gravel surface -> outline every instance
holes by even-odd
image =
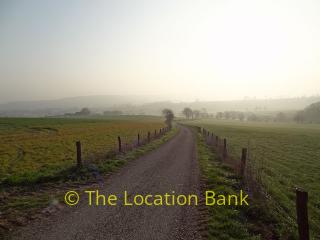
[[[197,207],[193,206],[123,206],[122,201],[118,201],[118,206],[88,206],[86,194],[79,192],[81,199],[77,206],[67,207],[48,218],[35,220],[28,225],[21,228],[12,235],[13,239],[44,239],[48,240],[71,239],[90,239],[94,240],[103,239],[149,239],[202,239],[199,230],[199,221],[200,215]],[[182,126],[179,133],[172,139],[156,150],[136,160],[130,162],[116,173],[112,174],[107,180],[99,185],[85,188],[89,190],[99,189],[99,193],[121,195],[127,190],[130,195],[141,194],[165,194],[174,191],[178,194],[196,194],[200,197],[199,168],[196,156],[196,146],[194,137],[191,131]]]

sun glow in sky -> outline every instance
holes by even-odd
[[[105,94],[164,95],[175,100],[218,100],[241,99],[246,96],[262,98],[269,97],[285,97],[320,94],[320,2],[307,0],[273,1],[268,0],[185,1],[130,1],[38,1],[1,1],[0,6],[0,102],[23,100],[48,99],[72,96]]]

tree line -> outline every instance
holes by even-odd
[[[302,111],[298,111],[294,117],[294,121],[295,121],[299,123],[320,123],[320,102],[318,102],[310,105],[303,110]]]
[[[203,108],[199,110],[194,108],[194,110],[189,107],[185,107],[182,112],[182,113],[187,119],[212,118],[228,120],[250,121],[271,122],[290,122],[294,121],[298,123],[320,123],[320,102],[317,102],[310,105],[301,111],[289,112],[260,113],[237,111],[230,111],[218,112],[215,114],[208,114],[207,110]],[[173,118],[174,120],[174,114],[172,110],[167,108],[162,110],[162,115],[166,118],[166,123],[171,129]],[[89,116],[92,114],[89,108],[83,108],[78,112],[65,114],[65,116]],[[114,111],[105,111],[102,115],[109,116],[118,116],[124,114],[120,111],[112,110]]]
[[[259,113],[259,114],[252,112],[234,111],[230,111],[218,112],[214,115],[215,114],[208,114],[205,109],[199,110],[192,110],[191,108],[187,107],[183,109],[182,114],[188,119],[208,118],[208,117],[225,120],[253,121],[264,122],[287,122],[308,123],[320,123],[320,102],[311,104],[304,109],[300,111],[296,111],[286,112],[283,111],[266,113]]]
[[[187,107],[183,109],[182,114],[188,119],[192,119],[205,118],[209,117],[209,115],[206,110],[207,109],[203,108],[200,110],[192,110],[191,108]]]

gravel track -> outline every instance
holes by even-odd
[[[35,220],[28,225],[21,228],[13,234],[12,239],[44,239],[49,240],[70,239],[90,239],[95,240],[104,239],[173,239],[201,239],[199,228],[200,215],[197,207],[190,206],[124,206],[120,203],[116,206],[88,206],[85,196],[76,207],[67,207],[48,218]],[[161,194],[174,192],[181,194],[197,194],[200,198],[200,183],[199,168],[196,153],[196,144],[193,134],[188,128],[180,127],[179,133],[173,138],[154,151],[129,163],[117,172],[111,175],[106,181],[95,187],[87,187],[87,190],[98,189],[100,193],[122,195],[125,190],[132,194]]]

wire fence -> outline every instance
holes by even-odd
[[[295,231],[298,227],[299,237],[300,240],[310,240],[309,231],[309,224],[307,207],[308,197],[308,193],[300,189],[296,189],[296,217],[289,214],[288,210],[271,196],[268,185],[264,183],[264,170],[266,169],[264,161],[255,161],[256,156],[254,154],[251,150],[252,148],[249,140],[247,146],[243,147],[241,153],[237,147],[228,144],[227,139],[216,135],[206,129],[197,126],[198,133],[201,133],[204,138],[205,142],[218,156],[222,163],[232,168],[239,176],[248,194],[254,198],[268,202],[268,206],[272,207],[274,212],[281,221],[281,225],[288,229],[288,232]]]
[[[106,151],[92,152],[86,152],[85,156],[83,153],[83,145],[80,141],[76,141],[76,163],[78,167],[80,167],[86,164],[98,161],[102,159],[110,159],[120,154],[124,154],[144,145],[152,141],[161,137],[168,132],[171,128],[166,127],[162,128],[153,130],[155,131],[141,132],[137,133],[136,138],[132,139],[127,136],[119,136],[116,138],[112,147],[106,147]]]

